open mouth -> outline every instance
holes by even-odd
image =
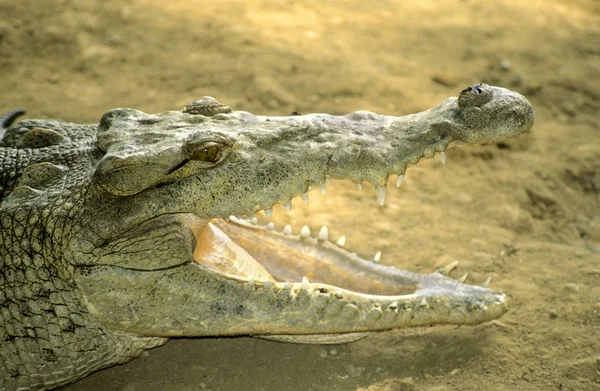
[[[202,230],[194,254],[195,261],[215,271],[235,278],[262,284],[267,282],[288,284],[297,283],[334,286],[359,293],[375,295],[401,295],[413,293],[417,288],[414,281],[407,279],[400,282],[396,279],[384,277],[390,272],[390,267],[379,265],[377,256],[371,263],[344,249],[343,237],[336,244],[329,241],[326,227],[322,229],[317,237],[312,237],[307,227],[303,227],[299,235],[293,234],[289,224],[281,233],[275,230],[272,223],[262,226],[232,216],[229,222],[221,219],[215,219]]]
[[[256,217],[244,218],[230,216],[229,219],[214,219],[196,226],[195,234],[194,263],[222,276],[259,287],[267,285],[283,290],[298,289],[327,291],[340,297],[347,293],[363,296],[399,297],[422,296],[421,302],[425,303],[432,297],[458,297],[471,295],[496,297],[498,304],[504,305],[504,295],[492,293],[488,288],[489,279],[480,287],[463,284],[465,275],[459,282],[445,276],[456,266],[457,261],[432,274],[413,273],[379,263],[381,256],[380,251],[370,260],[364,259],[345,247],[345,236],[331,240],[328,229],[325,225],[317,232],[311,232],[307,226],[293,229],[289,224],[277,230],[273,222],[259,222]],[[385,186],[382,192],[377,192],[378,204],[385,204]],[[282,204],[289,213],[291,207],[291,200]],[[272,208],[263,211],[266,218],[272,216]],[[301,197],[306,203],[309,196],[305,193]],[[398,178],[398,185],[403,180],[403,175]],[[442,153],[442,163],[446,159]]]

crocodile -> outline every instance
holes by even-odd
[[[113,109],[104,114],[98,124],[77,124],[54,120],[23,120],[7,128],[0,144],[0,390],[49,390],[75,381],[99,369],[129,361],[148,349],[165,343],[170,337],[227,336],[245,335],[301,343],[344,343],[364,337],[370,332],[437,324],[475,324],[499,318],[508,309],[505,295],[486,286],[469,285],[444,274],[455,265],[426,274],[401,270],[379,262],[379,254],[369,261],[346,249],[344,238],[331,241],[326,226],[318,234],[306,228],[295,234],[290,226],[275,230],[273,224],[256,224],[255,214],[270,216],[274,205],[289,207],[297,195],[308,201],[309,189],[324,189],[333,178],[374,184],[383,214],[388,178],[394,174],[400,183],[408,166],[442,153],[451,145],[463,143],[488,143],[528,131],[534,123],[533,109],[526,98],[516,92],[480,83],[469,87],[427,111],[404,116],[388,116],[362,110],[345,115],[316,114],[281,116],[262,116],[235,110],[207,96],[179,110],[152,115],[133,109]],[[2,120],[3,127],[9,126],[22,111],[16,111]]]

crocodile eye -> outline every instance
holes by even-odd
[[[203,166],[208,168],[218,164],[225,160],[231,151],[233,144],[232,140],[223,135],[210,132],[198,132],[191,135],[185,140],[182,151],[184,158],[201,163],[203,163]]]
[[[220,146],[215,145],[211,145],[206,147],[198,149],[193,155],[193,160],[196,160],[206,162],[215,163],[220,160],[222,155]]]

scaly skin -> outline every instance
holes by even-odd
[[[104,114],[99,125],[78,125],[55,121],[24,121],[8,129],[0,147],[0,390],[37,390],[53,388],[78,379],[98,369],[133,359],[145,349],[164,343],[171,336],[251,335],[296,342],[335,343],[361,338],[371,331],[434,324],[473,324],[497,318],[507,310],[504,295],[479,287],[459,283],[438,273],[417,274],[366,261],[330,242],[324,230],[316,238],[280,233],[229,216],[248,216],[306,192],[312,186],[323,186],[328,178],[371,182],[378,187],[379,203],[385,202],[385,185],[390,174],[403,174],[407,166],[457,143],[488,143],[502,137],[514,137],[533,126],[533,111],[526,99],[510,90],[479,84],[425,112],[396,118],[362,111],[338,117],[325,114],[267,118],[233,110],[207,97],[180,110],[150,116],[134,109],[116,109]]]

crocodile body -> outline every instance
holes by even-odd
[[[361,111],[342,116],[320,114],[268,117],[233,110],[206,96],[181,110],[152,115],[131,109],[114,109],[105,114],[98,125],[81,125],[51,120],[25,120],[8,128],[0,145],[0,390],[44,390],[67,384],[101,368],[128,361],[147,349],[164,343],[169,337],[246,335],[308,343],[336,343],[358,339],[373,331],[433,324],[474,324],[497,318],[507,310],[504,296],[485,287],[466,285],[438,273],[418,274],[364,260],[344,248],[343,238],[332,244],[325,227],[315,236],[305,229],[295,236],[287,226],[282,232],[255,224],[254,213],[270,215],[272,206],[282,203],[289,208],[291,199],[317,186],[324,190],[327,179],[346,179],[359,183],[367,180],[377,186],[378,202],[383,205],[389,175],[403,175],[407,166],[457,143],[488,143],[502,137],[513,137],[532,128],[534,111],[523,96],[505,89],[478,84],[426,111],[398,118]],[[2,123],[13,122],[15,114]]]

